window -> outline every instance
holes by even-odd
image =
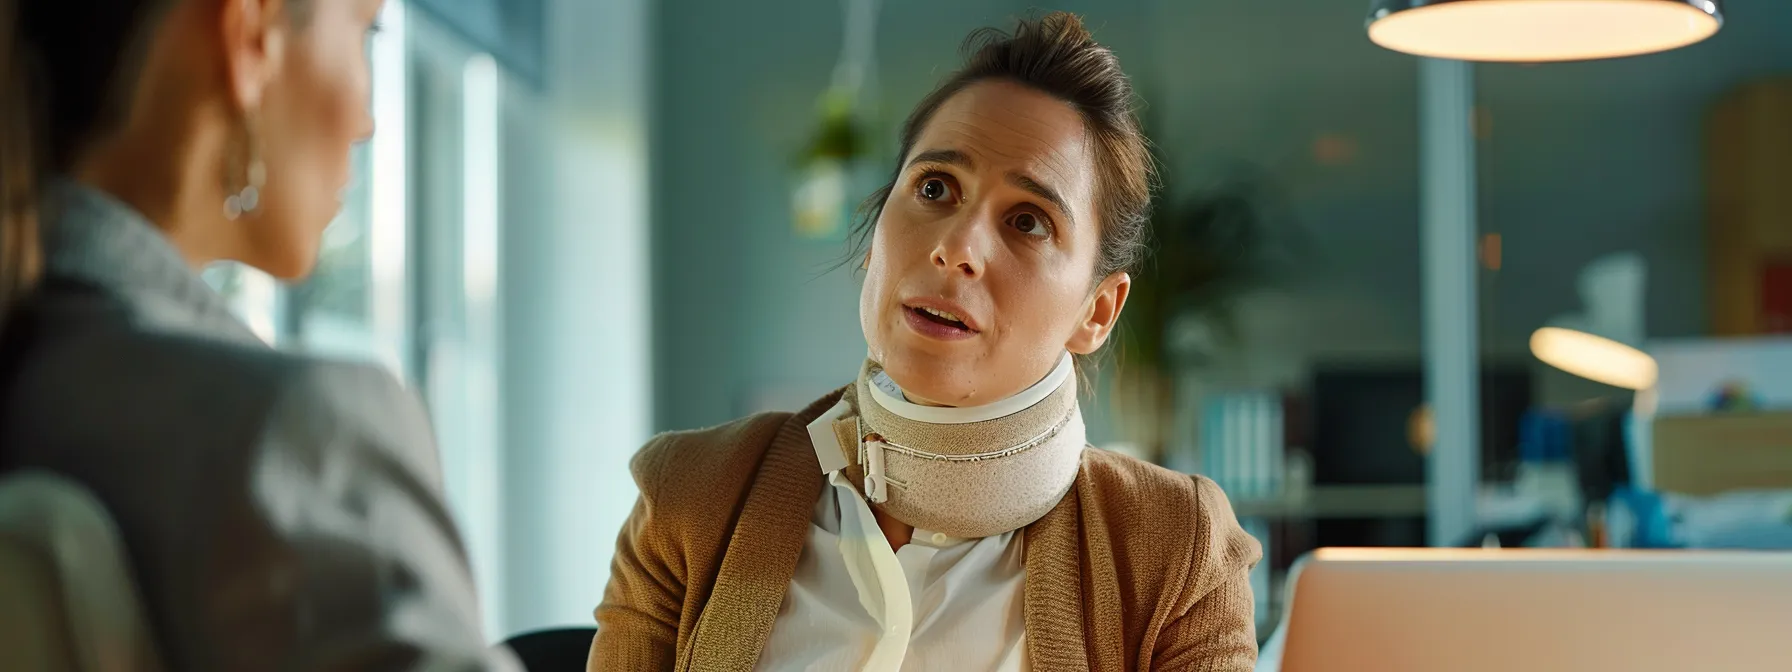
[[[442,453],[448,501],[470,549],[489,634],[501,635],[499,516],[499,415],[498,228],[500,70],[491,57],[478,53],[426,16],[409,12],[405,3],[394,1],[384,6],[381,31],[370,46],[375,137],[353,151],[354,180],[344,198],[343,210],[324,233],[314,273],[302,282],[288,286],[242,264],[226,263],[207,270],[204,277],[259,336],[278,348],[380,363],[420,392],[430,409]]]

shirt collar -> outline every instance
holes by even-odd
[[[122,298],[140,314],[162,326],[198,332],[227,340],[261,344],[261,340],[231,312],[225,300],[189,268],[188,264],[167,236],[136,210],[101,190],[68,180],[58,180],[46,190],[42,211],[44,249],[48,274],[85,282]]]

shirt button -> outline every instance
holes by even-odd
[[[947,542],[948,538],[946,534],[937,532],[932,535],[932,540],[935,545],[942,545]]]

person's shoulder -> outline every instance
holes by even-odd
[[[217,423],[230,428],[229,432],[209,432],[222,444],[209,448],[234,467],[226,475],[245,476],[275,466],[290,477],[326,478],[326,465],[354,465],[361,473],[404,474],[436,490],[442,486],[442,468],[431,420],[422,400],[389,368],[374,362],[271,349],[257,345],[199,339],[187,336],[160,334],[146,342],[145,350],[178,365],[178,382],[169,388],[195,398],[210,398],[219,412],[200,415],[187,408],[169,421],[191,426]],[[131,377],[145,377],[140,370]]]
[[[631,460],[630,467],[643,493],[655,497],[687,493],[694,496],[722,485],[740,481],[739,477],[752,472],[780,431],[793,420],[794,414],[786,412],[767,412],[748,416],[723,424],[707,428],[666,432],[653,437]]]
[[[78,477],[114,502],[174,518],[200,516],[245,505],[247,497],[302,494],[307,489],[291,485],[298,479],[340,478],[344,474],[411,474],[435,487],[441,481],[438,458],[423,405],[395,377],[380,366],[279,351],[257,344],[117,323],[91,323],[44,333],[43,346],[31,349],[13,381],[5,406],[4,438],[20,463],[53,468]],[[258,485],[269,474],[279,474],[284,486],[265,491]]]
[[[1206,476],[1178,472],[1131,456],[1108,450],[1089,448],[1084,453],[1083,473],[1090,478],[1090,486],[1098,493],[1117,500],[1149,502],[1199,512],[1204,516],[1218,516],[1230,519],[1234,516],[1229,500],[1218,484]]]
[[[1109,511],[1110,538],[1125,540],[1179,540],[1176,544],[1153,543],[1139,548],[1162,549],[1179,546],[1191,549],[1197,571],[1210,572],[1254,564],[1260,556],[1260,546],[1242,529],[1228,499],[1218,484],[1204,476],[1181,473],[1116,452],[1091,448],[1085,450],[1082,475],[1088,482],[1083,486],[1096,505]]]
[[[775,435],[789,420],[792,414],[784,412],[768,412],[748,416],[723,424],[701,429],[669,431],[653,436],[631,461],[631,468],[645,490],[664,478],[699,474],[714,471],[716,467],[748,459],[763,451]]]
[[[1201,505],[1207,495],[1202,484],[1212,485],[1212,481],[1203,477],[1180,473],[1125,454],[1099,448],[1087,448],[1084,452],[1082,475],[1089,480],[1087,486],[1105,502],[1128,505],[1137,502],[1150,502],[1153,508],[1170,508],[1169,515],[1185,515]]]
[[[78,295],[47,297],[35,304],[24,372],[44,371],[55,374],[56,379],[82,385],[122,378],[153,378],[162,387],[202,386],[211,391],[250,392],[250,388],[272,391],[289,378],[302,377],[306,369],[325,362],[305,354],[276,350],[248,335],[246,330],[216,331],[195,327],[175,328],[154,317],[157,311],[130,303],[109,292],[89,290]]]
[[[264,398],[276,405],[306,405],[348,414],[380,414],[394,406],[409,407],[410,395],[392,373],[376,363],[276,349],[262,344],[196,334],[144,329],[121,328],[95,330],[69,342],[76,347],[63,358],[99,359],[112,379],[122,376],[158,379],[160,385],[171,389],[200,388],[220,397],[233,394]]]
[[[422,402],[395,374],[379,364],[301,355],[281,355],[279,375],[272,377],[273,401],[256,423],[259,427],[255,450],[257,462],[273,461],[303,465],[353,464],[364,473],[376,472],[391,477],[420,482],[439,496],[443,481],[443,471],[430,418]],[[324,470],[299,470],[320,480],[330,476]]]
[[[274,352],[268,384],[272,386],[274,403],[269,410],[267,432],[286,437],[297,431],[319,442],[337,440],[352,432],[356,442],[383,446],[434,443],[429,421],[420,399],[390,370],[377,363]]]
[[[643,494],[651,498],[677,497],[681,494],[696,497],[741,490],[749,483],[771,446],[781,437],[802,433],[802,440],[807,441],[807,434],[799,431],[838,401],[837,391],[798,412],[769,412],[754,414],[708,428],[665,432],[652,438],[631,460],[631,470]]]
[[[17,402],[36,407],[46,421],[67,415],[104,417],[122,428],[133,427],[139,437],[159,426],[189,432],[189,440],[202,443],[209,436],[238,443],[256,440],[273,431],[296,432],[302,423],[313,420],[336,432],[359,431],[380,434],[411,434],[427,430],[420,404],[393,375],[377,364],[339,360],[270,348],[257,342],[151,328],[126,320],[86,319],[62,322],[43,332],[19,373]]]

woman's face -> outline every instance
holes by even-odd
[[[946,100],[922,129],[875,226],[861,298],[861,324],[872,355],[915,402],[954,406],[980,405],[1011,396],[1043,378],[1067,350],[1078,355],[1094,352],[1105,341],[1124,303],[1130,280],[1123,272],[1095,279],[1101,235],[1096,206],[1097,175],[1091,139],[1078,112],[1062,101],[1027,87],[1002,80],[974,84]]]
[[[268,81],[254,119],[267,173],[259,212],[248,221],[247,262],[277,276],[289,278],[307,275],[315,264],[321,234],[341,208],[341,196],[350,179],[352,145],[369,137],[374,129],[369,107],[368,40],[385,0],[310,0],[309,15],[302,25],[295,25],[286,31],[283,57]]]

